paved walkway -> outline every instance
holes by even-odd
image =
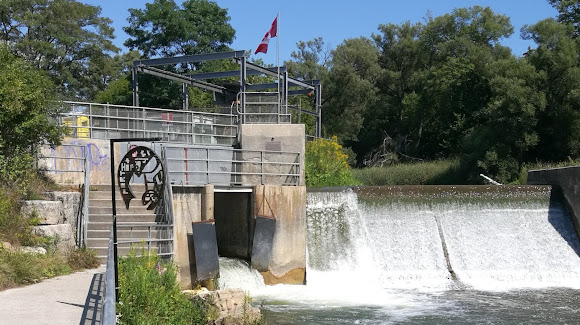
[[[104,276],[105,266],[103,265],[99,268],[80,272],[69,275],[52,278],[30,286],[0,291],[0,323],[4,325],[43,324],[60,324],[64,325],[71,324],[79,325],[92,324],[100,324],[100,310],[97,306],[104,282]]]

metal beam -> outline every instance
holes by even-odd
[[[246,88],[248,90],[255,90],[272,89],[277,88],[278,84],[276,83],[267,83],[263,84],[259,84],[247,85]]]
[[[222,93],[225,91],[225,87],[220,86],[205,82],[201,81],[197,81],[191,78],[175,73],[151,67],[141,66],[136,66],[137,71],[160,77],[171,80],[191,85],[199,88],[208,90],[213,91],[218,93]]]
[[[240,71],[238,70],[233,70],[229,71],[217,72],[204,73],[190,74],[186,74],[186,76],[190,77],[193,79],[199,80],[208,79],[215,79],[233,77],[239,77],[240,75]],[[247,70],[246,75],[260,75],[264,73],[252,70]]]
[[[242,50],[238,51],[222,52],[202,54],[181,56],[177,57],[165,58],[161,58],[142,60],[137,60],[133,62],[133,66],[140,66],[144,65],[146,66],[167,65],[183,63],[195,62],[199,62],[211,60],[228,59],[234,59],[244,57],[245,51]]]

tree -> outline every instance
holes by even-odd
[[[533,66],[524,60],[520,60],[513,58],[495,61],[489,68],[491,76],[490,84],[491,96],[484,109],[480,112],[483,123],[476,125],[465,138],[463,150],[463,161],[472,172],[472,178],[477,178],[479,173],[483,173],[503,183],[511,181],[517,178],[523,163],[526,159],[526,154],[536,146],[538,142],[537,125],[539,113],[546,107],[546,96],[538,87],[541,74],[536,72]]]
[[[55,145],[60,143],[61,130],[55,122],[56,109],[48,103],[54,93],[54,87],[46,73],[32,67],[21,59],[14,56],[6,46],[0,45],[0,104],[0,182],[4,185],[16,185],[25,184],[30,175],[28,171],[32,167],[33,153],[36,147],[45,143]]]
[[[568,24],[572,24],[575,29],[575,34],[576,36],[580,35],[580,3],[576,0],[548,0],[552,6],[558,10],[559,14],[558,20],[563,23]]]
[[[223,51],[228,50],[235,36],[235,31],[229,23],[230,18],[226,9],[222,9],[214,2],[206,0],[187,0],[182,3],[181,8],[172,0],[154,0],[153,4],[147,2],[145,10],[137,9],[130,9],[129,26],[123,28],[130,37],[124,44],[131,49],[138,49],[145,58],[166,57]]]
[[[298,50],[291,53],[291,60],[284,62],[284,64],[287,68],[290,76],[303,80],[319,80],[324,79],[328,72],[328,68],[331,61],[331,51],[320,36],[307,42],[299,41],[296,45]]]
[[[559,23],[553,19],[545,19],[532,26],[525,26],[522,30],[522,36],[526,39],[531,39],[538,45],[536,49],[530,50],[526,58],[543,76],[541,83],[541,89],[546,93],[547,107],[540,115],[540,121],[538,125],[539,144],[533,156],[548,161],[559,161],[566,160],[570,157],[580,157],[580,101],[580,43],[574,37],[574,31],[572,26]]]
[[[0,3],[0,38],[4,44],[8,45],[12,53],[24,59],[33,66],[39,69],[47,71],[52,80],[66,97],[89,99],[98,91],[105,88],[107,80],[106,75],[112,73],[108,67],[111,54],[118,51],[111,41],[114,37],[110,19],[101,17],[101,8],[81,3],[74,0],[5,0]]]
[[[375,84],[381,70],[378,64],[378,50],[370,39],[362,37],[354,39],[347,39],[333,51],[331,65],[326,84],[323,101],[323,124],[326,128],[327,134],[338,135],[340,141],[356,141],[359,132],[363,124],[365,111],[375,102],[377,90]]]

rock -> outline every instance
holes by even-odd
[[[0,241],[0,249],[2,249],[6,250],[11,251],[13,250],[13,246],[8,242],[6,242],[2,241],[1,243]]]
[[[57,243],[56,247],[59,252],[66,253],[73,248],[74,248],[75,244],[73,229],[70,224],[60,224],[58,225],[50,225],[34,226],[32,232],[35,234],[41,236],[49,236],[55,238]]]
[[[21,212],[24,216],[29,217],[37,216],[40,220],[40,223],[43,224],[55,225],[64,222],[64,215],[63,206],[62,202],[58,201],[30,200],[24,201],[21,208]]]
[[[55,201],[61,201],[63,208],[63,216],[64,222],[71,224],[74,228],[76,226],[77,218],[79,210],[80,205],[81,193],[77,192],[65,192],[56,191],[52,192],[45,192],[44,195],[48,200]]]
[[[191,290],[183,291],[192,298],[198,296],[211,304],[217,313],[217,318],[214,320],[206,324],[220,325],[251,324],[258,321],[261,317],[261,313],[259,308],[254,307],[250,304],[249,297],[248,298],[242,289],[227,289],[221,290],[207,292]]]
[[[35,247],[23,246],[25,247],[21,247],[20,251],[24,253],[32,254],[45,255],[47,252],[45,248],[41,247]]]

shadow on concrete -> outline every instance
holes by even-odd
[[[580,258],[580,240],[575,230],[571,215],[566,205],[565,200],[560,189],[556,185],[551,190],[548,217],[549,221],[567,243],[575,252]]]
[[[84,305],[84,309],[79,325],[92,325],[101,324],[101,320],[102,296],[104,292],[105,273],[96,273],[93,277],[86,300]]]

